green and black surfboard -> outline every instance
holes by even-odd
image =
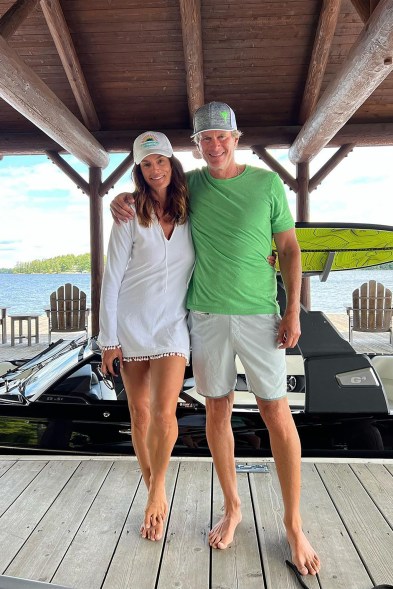
[[[330,271],[348,270],[366,268],[393,261],[393,226],[364,224],[316,223],[310,223],[298,222],[296,226],[296,233],[302,253],[302,269],[304,274],[321,274],[327,277]],[[273,250],[276,248],[273,240]],[[279,271],[278,261],[276,267]]]

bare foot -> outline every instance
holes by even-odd
[[[163,533],[164,521],[167,514],[168,505],[166,499],[165,488],[154,490],[150,490],[147,503],[145,510],[145,518],[140,530],[142,537],[154,541],[161,540]]]
[[[291,550],[293,564],[295,565],[301,575],[305,575],[309,574],[314,575],[320,572],[320,559],[312,547],[302,530],[299,532],[291,532],[287,530],[287,537]]]
[[[226,512],[216,525],[212,529],[209,533],[209,545],[214,548],[221,549],[225,549],[232,543],[237,525],[241,522],[242,518],[240,507],[239,507],[230,512]]]
[[[141,525],[140,532],[142,537],[146,539],[148,539],[152,541],[157,541],[161,539],[163,535],[164,523],[164,519],[160,521],[154,526],[151,525],[150,528],[146,529],[144,523]]]

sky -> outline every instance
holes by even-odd
[[[0,268],[12,268],[17,263],[67,254],[81,254],[90,251],[89,230],[89,204],[87,196],[45,156],[5,156],[0,162],[1,213],[0,232]],[[348,155],[310,196],[311,220],[315,222],[351,222],[393,225],[393,147],[358,147]],[[129,170],[110,192],[103,199],[104,223],[104,248],[106,252],[112,221],[108,204],[117,193],[132,189]],[[236,161],[267,168],[265,164],[249,151],[238,149]],[[311,177],[331,156],[336,149],[324,149],[310,164]],[[177,154],[186,171],[203,165],[203,161],[195,159],[190,151]],[[295,177],[295,168],[287,159],[287,150],[269,150],[272,155]],[[71,156],[64,156],[67,162],[73,166],[83,178],[88,179],[88,167]],[[104,180],[123,159],[126,154],[112,154],[110,164],[103,172]],[[295,217],[295,194],[286,187],[290,208]]]

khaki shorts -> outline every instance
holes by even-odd
[[[238,356],[244,367],[249,391],[264,400],[274,400],[285,397],[287,393],[285,351],[278,348],[277,333],[280,320],[280,315],[226,315],[202,313],[191,310],[189,317],[189,325],[191,336],[192,358],[193,371],[198,393],[204,396],[214,398],[226,396],[235,388],[237,376],[235,357]]]

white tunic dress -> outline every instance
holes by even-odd
[[[156,218],[148,228],[139,225],[136,214],[133,220],[112,227],[102,287],[100,309],[100,330],[98,342],[103,349],[121,346],[124,360],[140,360],[167,355],[178,354],[189,358],[189,336],[187,324],[186,296],[187,288],[194,267],[194,251],[189,224],[176,225],[169,240],[165,236],[160,224]]]

